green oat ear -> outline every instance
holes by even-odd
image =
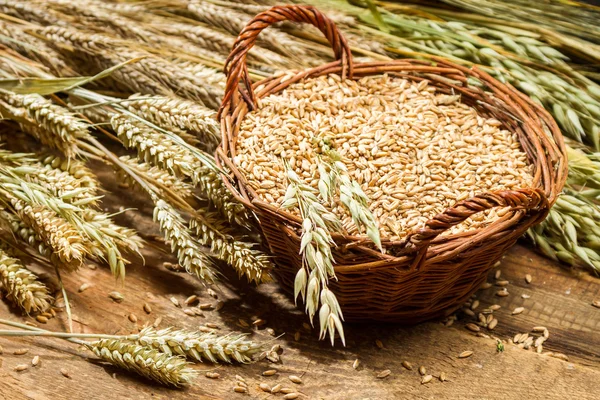
[[[342,227],[337,217],[320,204],[316,191],[311,187],[303,183],[295,172],[288,167],[287,178],[289,183],[283,203],[288,207],[297,206],[300,214],[303,218],[300,252],[303,256],[303,266],[296,275],[294,286],[294,296],[295,302],[300,294],[306,306],[306,311],[312,323],[320,303],[319,315],[320,337],[321,339],[328,335],[333,345],[336,332],[340,335],[341,342],[345,345],[345,340],[343,328],[341,321],[343,317],[335,295],[327,288],[329,278],[335,278],[331,248],[334,243],[329,230],[337,231]],[[295,198],[296,202],[292,204],[290,200]]]
[[[384,251],[381,242],[380,233],[375,219],[368,206],[369,199],[360,186],[356,181],[350,179],[347,169],[344,163],[340,161],[342,157],[333,149],[329,148],[324,150],[324,154],[330,159],[325,161],[325,157],[320,157],[318,169],[319,173],[319,188],[321,197],[325,203],[336,193],[336,187],[339,191],[339,199],[344,206],[349,212],[353,222],[359,230],[365,229],[367,235],[375,244],[378,249],[382,252]],[[321,191],[321,185],[325,189]]]

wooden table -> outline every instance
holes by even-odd
[[[100,362],[90,353],[68,342],[46,338],[0,338],[3,353],[0,357],[0,399],[190,399],[282,398],[282,394],[270,395],[259,390],[258,385],[263,382],[293,387],[311,399],[600,399],[600,310],[590,304],[595,299],[600,299],[600,279],[578,270],[570,271],[538,255],[522,245],[517,245],[509,252],[499,268],[508,284],[509,297],[496,297],[497,286],[476,293],[481,304],[477,311],[496,303],[503,307],[494,313],[500,322],[493,332],[482,330],[505,341],[505,352],[497,353],[495,339],[477,336],[463,327],[472,320],[463,314],[450,328],[437,321],[410,327],[382,324],[345,325],[348,347],[344,348],[316,340],[316,334],[302,326],[308,320],[274,284],[253,288],[230,276],[216,290],[224,306],[220,311],[206,311],[203,317],[188,317],[168,299],[173,296],[181,301],[193,294],[199,295],[201,303],[216,302],[199,282],[189,275],[166,270],[162,265],[164,261],[174,261],[157,242],[150,242],[144,250],[145,266],[138,260],[128,267],[125,283],[116,282],[106,267],[86,268],[63,278],[70,295],[75,332],[131,333],[160,316],[164,319],[160,327],[173,326],[193,329],[208,322],[220,325],[220,332],[239,331],[248,332],[253,340],[266,342],[266,348],[279,342],[284,348],[280,363],[275,366],[266,360],[243,366],[200,364],[196,367],[203,372],[192,387],[182,390],[164,388]],[[138,211],[127,211],[118,217],[121,222],[135,226],[148,238],[158,232],[151,222],[151,207],[136,196],[123,196],[109,174],[102,182],[109,191],[102,205],[115,212],[120,206],[138,206]],[[568,355],[567,361],[519,348],[511,342],[512,336],[540,325],[546,326],[551,333],[543,351]],[[422,365],[435,377],[443,372],[449,377],[445,383],[435,379],[424,386],[416,369]],[[66,331],[66,316],[63,312],[42,327],[56,331]],[[24,321],[33,319],[22,317],[1,301],[0,318]],[[232,392],[236,375],[244,376],[249,386],[249,395]],[[40,366],[21,372],[13,371],[16,364],[29,363],[34,354],[41,357]],[[257,318],[268,321],[261,329],[244,328],[240,320],[250,322]],[[116,289],[126,297],[121,304],[113,302],[107,295]],[[205,378],[204,371],[216,369],[222,376],[217,380]],[[274,367],[280,372],[273,377],[262,377],[261,372]],[[269,326],[284,337],[276,340],[265,331]],[[302,376],[303,384],[297,385],[289,381],[288,375]],[[392,372],[386,379],[377,379],[376,375],[387,368]],[[466,350],[475,352],[470,358],[458,359],[458,354]],[[511,311],[520,305],[526,308],[522,314],[512,316]],[[93,285],[82,293],[76,293],[79,286],[86,282]],[[154,310],[148,316],[141,307],[147,301]],[[12,353],[19,348],[29,348],[28,354],[19,356]],[[59,371],[62,367],[69,370],[72,378],[64,378]],[[400,364],[405,360],[415,365],[411,372]],[[528,272],[534,278],[529,285],[523,278]],[[137,324],[128,319],[130,312],[138,316]],[[352,369],[356,358],[361,363],[357,370]],[[300,340],[294,341],[295,332],[300,332]],[[382,342],[383,348],[376,346],[376,338]],[[523,300],[522,293],[532,297]],[[493,282],[493,270],[488,281]]]

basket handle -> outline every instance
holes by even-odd
[[[315,26],[324,34],[333,49],[335,57],[342,64],[342,77],[352,76],[353,68],[351,50],[346,40],[332,20],[325,16],[313,6],[303,5],[284,5],[273,7],[259,14],[251,20],[238,36],[225,63],[224,69],[227,79],[224,96],[218,114],[219,119],[224,108],[235,100],[238,92],[252,110],[256,106],[255,97],[252,88],[252,82],[247,69],[246,58],[248,52],[256,42],[258,34],[264,29],[275,23],[283,21],[305,22]],[[240,80],[246,90],[242,92]]]
[[[480,194],[471,198],[458,202],[432,218],[426,222],[425,227],[419,229],[408,235],[407,240],[413,244],[419,250],[411,266],[411,269],[419,269],[425,259],[430,243],[439,235],[453,226],[457,225],[476,213],[497,207],[510,207],[514,210],[534,210],[545,211],[549,210],[550,205],[546,195],[541,189],[519,189],[515,190],[496,191]]]

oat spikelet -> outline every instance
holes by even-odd
[[[190,221],[190,228],[195,230],[201,244],[210,246],[212,252],[220,259],[225,261],[233,267],[237,271],[240,276],[245,275],[248,280],[258,283],[271,281],[268,272],[274,267],[266,254],[253,248],[253,244],[237,240],[227,232],[227,228],[221,223],[219,216],[214,213],[197,211],[197,213]]]
[[[77,229],[54,211],[43,206],[33,206],[27,205],[20,200],[13,200],[12,203],[16,213],[36,234],[54,253],[64,266],[79,266],[82,262],[87,252],[84,240]]]
[[[196,239],[192,236],[185,223],[185,221],[175,209],[163,200],[159,200],[155,203],[154,216],[154,220],[158,223],[163,234],[166,240],[170,243],[172,251],[176,253],[180,265],[185,268],[188,273],[195,275],[203,281],[208,283],[212,283],[216,281],[217,272],[213,268],[213,264],[209,257],[202,252]]]
[[[192,196],[192,186],[167,172],[159,167],[153,166],[134,157],[122,156],[118,159],[124,163],[138,175],[144,175],[148,177],[152,180],[167,187],[177,193],[180,197],[185,198]],[[137,183],[127,174],[120,170],[117,174],[120,180],[131,186],[137,185]]]
[[[220,141],[220,127],[215,118],[216,112],[191,101],[160,96],[154,96],[150,98],[146,96],[136,95],[129,97],[133,101],[125,103],[130,111],[147,120],[165,129],[177,128],[189,131],[197,135],[201,142],[211,146],[216,146]],[[139,96],[140,100],[136,100]]]
[[[1,249],[0,252],[0,280],[2,284],[2,290],[5,294],[5,297],[28,314],[47,311],[50,307],[52,299],[47,288],[38,278],[35,274],[25,268],[18,259],[11,257]]]
[[[147,378],[166,385],[178,386],[183,386],[191,383],[197,377],[197,372],[189,367],[189,365],[183,357],[170,355],[153,349],[135,344],[118,340],[105,339],[93,342],[86,343],[86,346],[100,358],[116,366],[136,373]]]
[[[158,331],[151,327],[146,327],[140,333],[137,342],[142,345],[154,348],[170,355],[175,354],[198,362],[209,361],[215,363],[222,362],[231,363],[235,362],[242,363],[247,363],[252,361],[252,356],[261,350],[261,346],[253,342],[246,339],[246,335],[242,334],[233,333],[221,336],[211,332],[205,333],[167,328]]]
[[[43,143],[59,150],[69,157],[74,156],[77,152],[77,141],[89,137],[88,125],[76,117],[66,109],[37,94],[20,95],[7,92],[0,92],[0,109],[6,118],[14,119],[21,124],[24,131],[35,137]]]
[[[289,184],[281,207],[285,209],[298,208],[302,219],[301,247],[300,251],[303,256],[303,265],[296,275],[294,285],[294,300],[301,294],[306,306],[306,311],[312,321],[319,307],[320,339],[329,335],[332,345],[334,344],[336,330],[345,345],[345,340],[342,322],[343,318],[342,311],[335,295],[328,287],[328,279],[336,279],[333,265],[334,261],[332,247],[335,243],[331,236],[331,232],[339,232],[343,229],[341,223],[336,215],[329,211],[322,205],[317,197],[317,191],[303,182],[295,172],[288,167],[287,176]]]

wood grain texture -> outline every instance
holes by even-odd
[[[192,294],[198,295],[202,303],[217,303],[192,276],[171,272],[161,267],[164,261],[174,261],[160,243],[151,241],[144,251],[145,265],[138,258],[129,266],[124,286],[114,280],[107,268],[100,266],[94,270],[86,267],[64,278],[71,300],[76,332],[130,333],[161,316],[163,328],[170,325],[193,329],[208,322],[219,324],[220,332],[245,331],[254,340],[265,342],[265,348],[279,342],[284,348],[280,364],[274,365],[265,360],[246,366],[200,364],[196,366],[202,373],[194,386],[183,390],[163,388],[98,361],[91,353],[62,340],[45,338],[0,338],[3,353],[0,357],[0,399],[189,399],[209,399],[282,398],[261,392],[257,386],[263,382],[293,387],[304,394],[303,399],[522,399],[594,399],[600,397],[597,383],[600,379],[600,310],[591,306],[591,300],[600,298],[600,280],[584,272],[566,270],[517,244],[501,263],[502,277],[509,281],[509,297],[494,296],[497,287],[479,291],[477,295],[481,303],[477,311],[495,303],[503,307],[495,313],[500,322],[492,333],[502,339],[508,339],[518,332],[527,332],[535,325],[545,325],[551,334],[544,346],[545,351],[562,352],[570,358],[568,362],[520,349],[508,342],[504,353],[497,353],[495,339],[478,337],[464,328],[469,319],[462,316],[449,328],[436,321],[410,327],[387,324],[346,324],[348,347],[340,348],[316,340],[316,333],[303,327],[306,317],[274,283],[254,289],[227,273],[227,280],[214,289],[225,306],[219,311],[205,311],[204,316],[190,317],[168,300],[172,295],[181,302]],[[137,227],[149,239],[158,232],[151,222],[151,206],[136,195],[123,195],[110,173],[96,166],[108,191],[102,206],[115,212],[121,207],[136,207],[138,211],[127,211],[119,216],[119,222]],[[436,379],[422,386],[416,369],[420,364],[435,376],[444,371],[449,381],[442,383]],[[19,321],[34,320],[20,316],[3,301],[0,305],[0,317]],[[66,331],[66,316],[63,312],[42,327],[59,331]],[[235,375],[243,376],[249,384],[249,394],[234,394]],[[16,365],[30,362],[34,355],[41,355],[41,365],[22,372],[13,371]],[[239,319],[249,322],[257,318],[265,319],[268,323],[260,329],[243,327]],[[115,303],[107,295],[116,289],[126,297],[122,303]],[[222,376],[217,381],[204,377],[204,371],[216,369]],[[271,377],[261,377],[262,371],[275,367],[280,373]],[[475,351],[472,357],[459,360],[456,355],[465,350]],[[295,385],[287,377],[292,374],[302,376],[303,384]],[[265,332],[269,326],[284,337],[276,340]],[[377,373],[387,368],[393,372],[385,379],[376,379]],[[403,360],[411,361],[415,368],[409,372],[400,365]],[[23,346],[30,349],[28,354],[19,356],[12,353]],[[93,285],[81,294],[76,291],[85,281]],[[523,314],[511,316],[511,310],[519,306],[525,307]],[[145,301],[154,309],[148,316],[142,308]],[[60,368],[67,368],[71,374],[70,380],[59,373]],[[534,277],[531,285],[524,282],[526,272]],[[358,370],[351,368],[355,358],[361,360]],[[132,312],[139,321],[133,324],[127,317]],[[384,344],[383,350],[375,345],[376,338]],[[298,342],[293,339],[297,330],[301,336]],[[522,293],[532,295],[529,299],[521,298]]]

